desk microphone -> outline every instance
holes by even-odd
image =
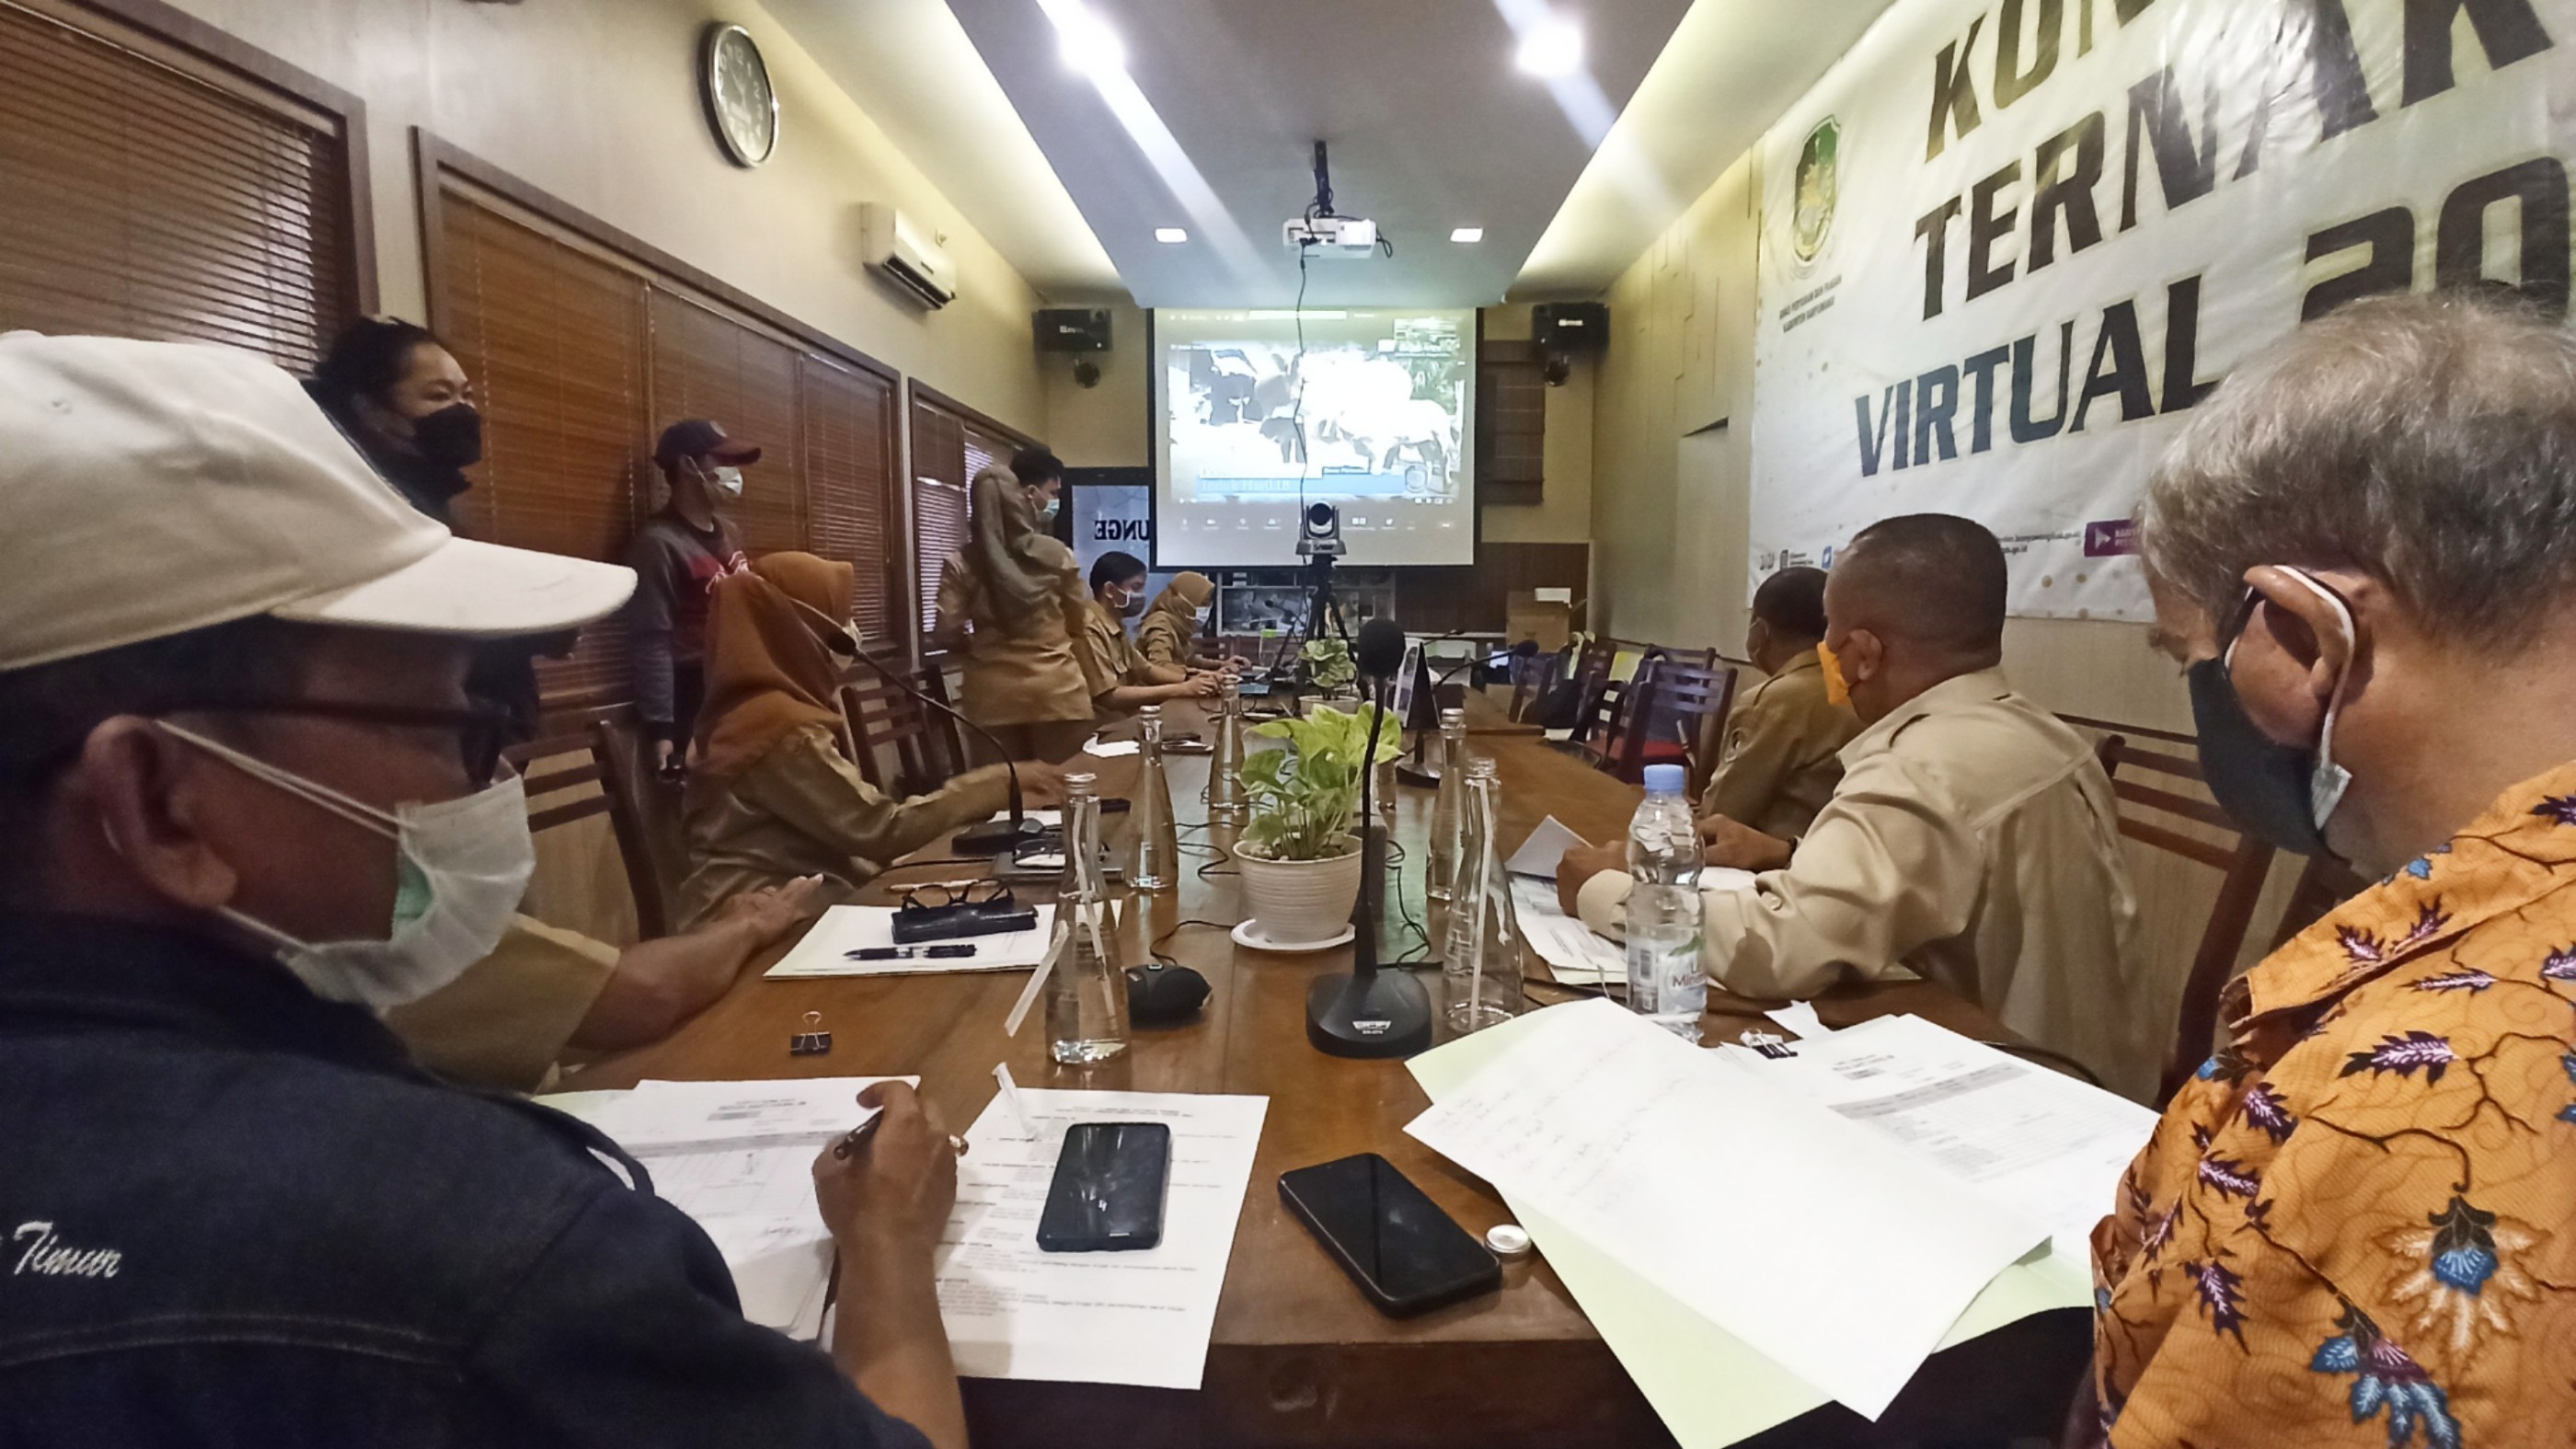
[[[857,642],[846,629],[836,628],[826,637],[833,651],[864,664],[878,676],[908,696],[971,729],[991,747],[1008,772],[1008,820],[981,824],[957,832],[950,847],[961,855],[999,855],[1013,851],[1021,844],[1043,842],[1048,828],[1026,816],[1020,776],[1007,748],[988,729],[941,700],[934,698],[858,647]]]
[[[1356,667],[1368,685],[1372,707],[1368,741],[1360,760],[1361,889],[1354,915],[1354,969],[1351,977],[1319,977],[1308,991],[1309,1042],[1326,1054],[1357,1058],[1404,1057],[1428,1048],[1431,1037],[1430,1006],[1421,982],[1401,972],[1380,972],[1378,955],[1385,868],[1385,828],[1374,807],[1375,749],[1387,710],[1393,676],[1400,670],[1406,650],[1405,634],[1394,621],[1378,617],[1363,624],[1355,644]]]

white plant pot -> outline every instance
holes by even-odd
[[[1280,861],[1261,858],[1246,847],[1238,847],[1234,856],[1242,877],[1247,908],[1257,933],[1270,940],[1285,943],[1317,942],[1333,938],[1349,926],[1362,880],[1362,858],[1356,837],[1344,837],[1349,848],[1340,856],[1314,861]]]

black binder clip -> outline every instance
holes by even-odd
[[[832,1048],[831,1032],[821,1029],[821,1017],[819,1011],[809,1011],[802,1017],[803,1031],[791,1035],[790,1046],[791,1056],[826,1055]]]

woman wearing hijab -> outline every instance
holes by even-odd
[[[992,815],[1006,806],[1009,772],[998,766],[969,771],[930,794],[896,801],[871,786],[837,746],[844,719],[836,703],[842,669],[827,638],[845,640],[854,583],[853,565],[798,552],[775,553],[714,585],[709,612],[706,698],[696,727],[700,762],[689,775],[684,822],[693,867],[681,890],[681,919],[693,925],[737,893],[820,875],[820,904],[852,903],[860,886],[894,860],[963,825]],[[1032,807],[1058,804],[1057,774],[1050,766],[1020,766],[1024,797]]]
[[[1149,664],[1183,668],[1200,667],[1198,641],[1201,614],[1214,594],[1214,584],[1206,575],[1193,571],[1180,572],[1152,603],[1137,628],[1137,648]]]
[[[966,547],[947,556],[939,587],[935,641],[963,654],[963,713],[997,737],[1012,759],[1062,761],[1078,751],[1093,729],[1093,696],[1116,683],[1095,678],[1085,652],[1077,649],[1089,603],[1079,565],[1069,547],[1040,530],[1037,496],[1055,484],[1050,478],[1032,490],[1009,470],[995,467],[976,474],[970,494],[970,538]],[[989,757],[991,746],[970,736],[970,749]]]

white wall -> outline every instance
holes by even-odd
[[[410,130],[416,126],[1017,428],[1041,433],[1048,419],[1028,321],[1039,300],[1022,277],[965,222],[855,102],[752,0],[538,0],[509,6],[446,0],[175,0],[179,8],[359,96],[366,104],[382,309],[418,320],[426,313]],[[768,165],[747,172],[724,159],[705,121],[695,79],[701,31],[718,17],[746,25],[764,51],[784,110],[778,153]],[[961,299],[937,314],[921,312],[860,270],[858,205],[888,200],[942,234],[960,266]]]

